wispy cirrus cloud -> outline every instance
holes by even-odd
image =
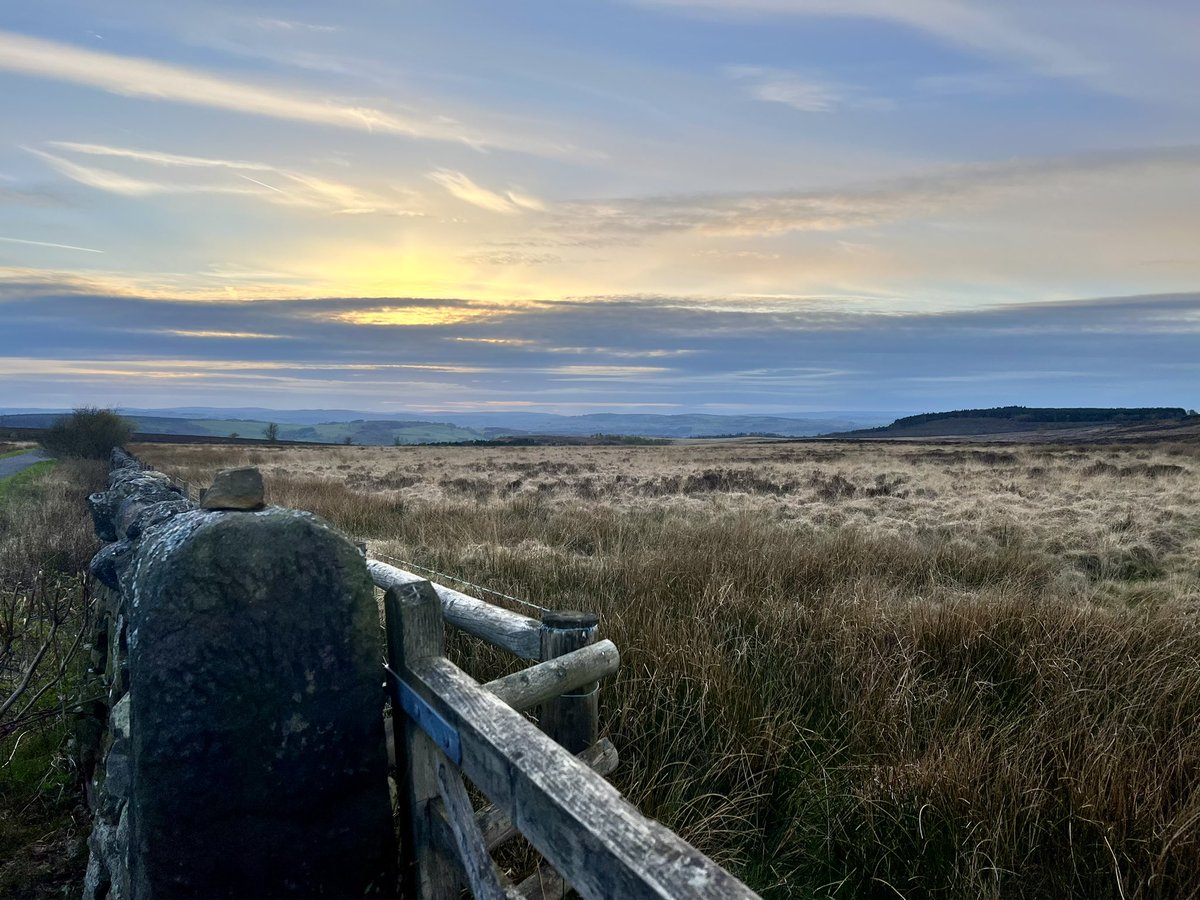
[[[611,379],[621,379],[632,376],[639,376],[656,375],[670,371],[667,367],[653,366],[591,365],[566,365],[550,367],[530,374],[548,374],[564,376],[568,378]]]
[[[562,154],[564,147],[476,130],[440,115],[417,116],[334,98],[261,85],[197,69],[151,59],[107,53],[0,30],[0,70],[88,86],[117,95],[215,108],[244,114],[435,141],[463,143],[479,148],[500,148],[552,155]]]
[[[831,112],[847,102],[847,93],[846,89],[823,80],[788,71],[757,66],[728,66],[723,70],[726,76],[742,84],[749,96],[760,101],[784,104],[802,112],[819,113]]]
[[[477,264],[500,266],[531,266],[554,265],[562,262],[565,257],[555,253],[541,253],[498,250],[486,250],[465,254],[461,257],[465,260]]]
[[[1157,173],[1194,174],[1200,171],[1200,146],[1185,146],[1051,157],[1040,157],[949,167],[942,170],[834,191],[730,193],[569,202],[555,206],[551,233],[560,241],[563,235],[611,235],[618,239],[674,233],[691,233],[714,236],[776,235],[799,231],[840,231],[918,217],[960,206],[999,200],[1013,193],[1052,187],[1058,190],[1099,177],[1120,175],[1126,178]]]
[[[42,247],[68,250],[99,254],[104,252],[103,250],[60,243],[42,241],[0,236],[0,242]]]
[[[634,349],[611,346],[548,346],[540,348],[545,352],[555,354],[587,356],[591,355],[606,356],[616,358],[632,358],[641,359],[672,358],[692,355],[699,351],[692,349],[666,349],[640,348]]]
[[[253,20],[253,24],[265,30],[319,33],[335,33],[345,30],[339,26],[276,18],[262,17]]]
[[[286,339],[285,335],[254,332],[195,329],[150,329],[151,333],[162,334],[180,337],[185,337],[205,339],[261,340],[277,340]]]
[[[58,155],[34,148],[24,148],[29,152],[43,160],[59,173],[80,184],[110,193],[136,197],[142,197],[157,194],[179,193],[256,194],[252,189],[228,185],[211,185],[205,186],[190,184],[158,182],[120,173],[110,170],[78,163]]]
[[[544,211],[547,207],[542,201],[525,193],[514,190],[508,190],[502,194],[479,185],[462,172],[445,169],[440,169],[428,173],[428,178],[438,184],[459,200],[489,211],[510,215],[526,211]]]
[[[1103,67],[1072,46],[1032,29],[1016,24],[1003,13],[966,0],[907,0],[901,3],[890,0],[632,0],[639,5],[672,8],[693,12],[734,16],[811,16],[879,20],[910,28],[951,45],[967,48],[981,55],[1020,61],[1044,74],[1086,79],[1099,75]]]
[[[61,206],[63,201],[48,190],[23,186],[9,187],[0,185],[0,206],[7,205],[19,205],[33,207]]]
[[[1196,88],[1198,67],[1192,39],[1198,24],[1194,3],[1097,3],[1092,0],[1058,0],[1054,3],[1013,2],[996,3],[985,0],[669,0],[625,0],[633,4],[713,19],[733,18],[754,21],[812,18],[856,20],[895,26],[899,38],[905,31],[1005,70],[1001,72],[963,72],[961,77],[942,86],[956,92],[1003,93],[1025,89],[1028,78],[1055,78],[1111,96],[1194,108],[1200,101]]]
[[[66,141],[51,141],[48,145],[60,153],[32,148],[25,148],[46,162],[61,174],[81,184],[112,193],[135,197],[159,194],[221,194],[256,198],[272,204],[346,214],[374,213],[412,217],[425,215],[395,198],[367,191],[345,183],[261,162],[204,157],[150,150]],[[135,167],[136,174],[88,165],[64,157],[61,153],[104,158]],[[203,172],[208,180],[169,178],[163,174],[181,171]],[[158,177],[146,177],[147,170]],[[229,174],[240,180],[228,181]]]

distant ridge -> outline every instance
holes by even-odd
[[[953,437],[1062,440],[1079,439],[1097,439],[1147,433],[1200,422],[1200,418],[1181,407],[1100,408],[1084,407],[1040,407],[1008,406],[982,409],[968,409],[919,414],[898,418],[889,425],[837,433],[837,438],[910,438]]]
[[[278,425],[278,440],[375,445],[472,442],[529,436],[593,437],[598,435],[655,438],[687,438],[754,434],[790,437],[807,437],[883,423],[895,414],[842,412],[783,415],[596,413],[572,416],[530,412],[369,413],[351,410],[273,410],[258,408],[219,409],[200,406],[165,409],[121,409],[121,414],[134,421],[139,433],[207,438],[262,438],[269,423]],[[0,428],[46,428],[58,417],[59,411],[0,410]]]

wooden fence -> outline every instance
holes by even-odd
[[[572,888],[586,898],[752,898],[758,895],[663,825],[644,817],[603,778],[617,766],[616,748],[598,737],[598,681],[616,671],[620,655],[610,640],[600,640],[596,616],[571,612],[546,613],[541,621],[498,607],[379,561],[367,559],[374,584],[383,589],[388,650],[387,679],[391,698],[393,730],[402,815],[402,886],[405,897],[435,900],[455,898],[465,884],[477,898],[559,898]],[[444,657],[444,623],[536,663],[512,675],[482,685]],[[522,834],[546,861],[516,886],[505,882],[489,854],[517,834]],[[474,810],[463,776],[491,803]],[[522,714],[537,707],[537,726]]]

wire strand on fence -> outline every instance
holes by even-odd
[[[474,589],[544,613],[553,611],[547,607],[473,583],[462,578],[428,568],[407,560],[403,560],[380,553],[375,552],[373,555],[383,560],[397,564],[404,568],[413,569],[438,578],[450,580]]]

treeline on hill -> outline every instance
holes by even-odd
[[[1165,407],[1121,408],[1091,408],[1079,407],[1057,408],[1035,408],[1020,406],[1007,406],[985,409],[969,409],[913,415],[896,419],[891,425],[869,430],[881,431],[943,420],[989,418],[1033,423],[1126,423],[1149,422],[1186,418],[1189,414],[1185,409]]]

